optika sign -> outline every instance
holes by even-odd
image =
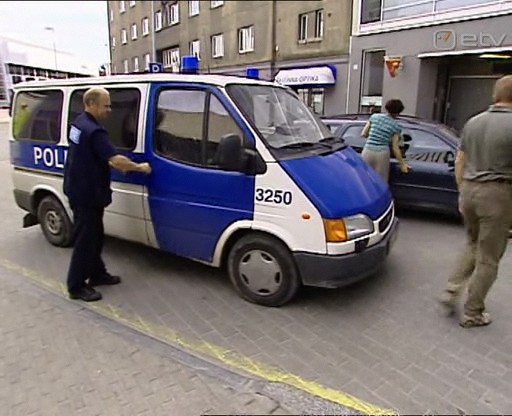
[[[482,32],[476,33],[457,33],[453,30],[439,30],[434,33],[434,48],[442,50],[452,50],[457,47],[468,48],[480,48],[499,47],[504,45],[508,35],[507,33],[498,34],[494,34]]]
[[[299,84],[318,83],[319,81],[319,76],[317,75],[304,75],[300,76],[287,76],[277,77],[276,80],[278,82],[285,85],[290,84]]]

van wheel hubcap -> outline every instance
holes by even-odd
[[[58,235],[61,231],[62,225],[62,220],[58,214],[54,211],[48,211],[45,216],[45,221],[46,227],[49,232],[54,235]]]
[[[238,270],[241,281],[251,292],[261,296],[270,296],[276,293],[280,288],[283,282],[283,276],[281,268],[277,260],[268,252],[260,250],[251,250],[244,255],[240,261]]]

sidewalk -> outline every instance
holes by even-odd
[[[70,302],[39,288],[13,273],[3,270],[0,276],[0,315],[2,319],[0,330],[0,401],[3,415],[76,415],[132,415],[136,416],[155,415],[250,414],[281,415],[290,414],[273,400],[254,391],[250,381],[241,385],[240,380],[228,384],[226,379],[211,377],[204,365],[188,365],[171,358],[167,347],[83,308],[80,302]]]

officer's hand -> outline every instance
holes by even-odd
[[[138,164],[138,168],[139,172],[145,173],[145,174],[149,175],[151,172],[152,171],[150,166],[149,163],[145,162],[144,163],[140,163]]]

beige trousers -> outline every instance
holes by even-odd
[[[466,181],[461,186],[459,205],[464,220],[467,237],[467,243],[464,251],[459,257],[455,271],[449,279],[447,289],[457,297],[468,282],[468,296],[464,308],[465,314],[469,316],[480,315],[485,309],[485,297],[496,279],[500,260],[504,253],[507,245],[509,229],[512,223],[512,183],[492,182],[481,183]]]
[[[370,166],[382,177],[385,182],[388,182],[390,166],[390,153],[389,149],[382,151],[375,151],[364,148],[361,155],[364,161]]]

